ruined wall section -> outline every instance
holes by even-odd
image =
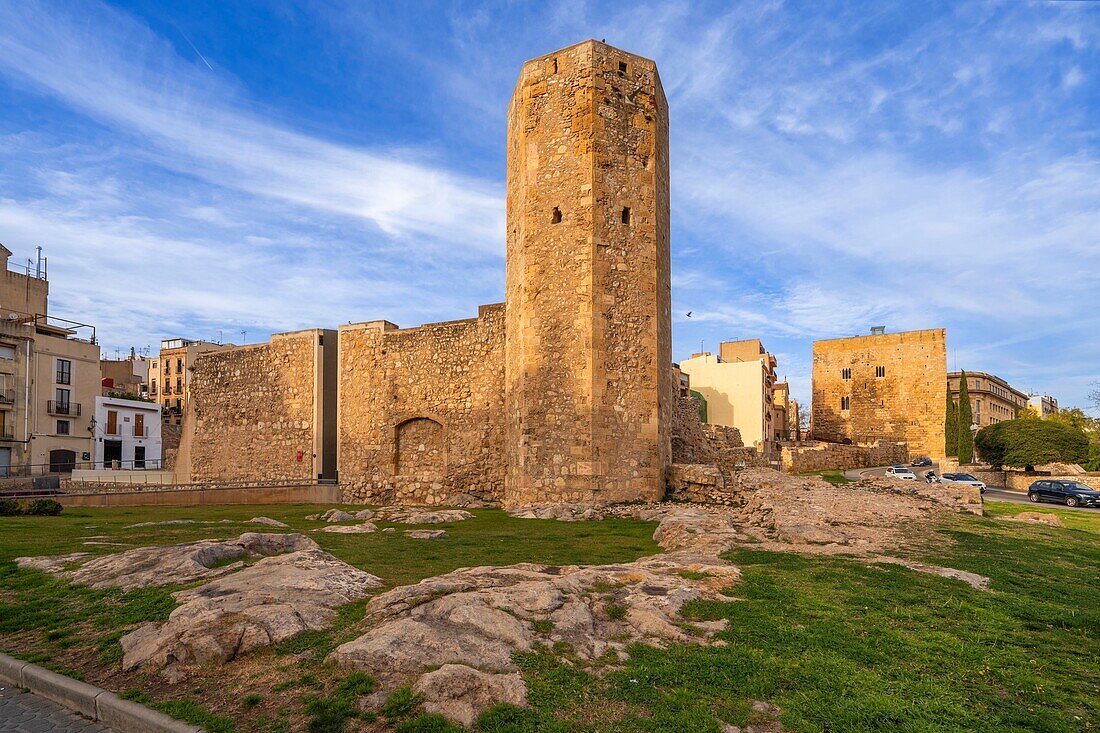
[[[559,501],[660,499],[664,491],[664,471],[671,458],[671,427],[675,396],[671,364],[667,103],[653,62],[591,40],[525,63],[509,108],[508,168],[506,406],[508,428],[506,501],[517,504]]]
[[[872,444],[880,440],[907,443],[911,456],[925,455],[935,458],[943,456],[946,395],[946,330],[936,329],[818,341],[813,345],[813,380],[812,433],[815,440]]]
[[[478,318],[403,329],[382,321],[340,327],[339,449],[340,480],[345,500],[373,503],[446,504],[465,493],[483,501],[500,502],[504,486],[504,305],[481,306]]]
[[[315,405],[319,329],[272,335],[269,343],[201,354],[195,361],[189,384],[189,426],[190,480],[196,482],[314,479]]]

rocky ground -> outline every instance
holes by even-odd
[[[653,537],[666,552],[629,563],[583,567],[527,564],[465,568],[385,592],[369,600],[359,637],[336,648],[328,660],[342,668],[370,673],[381,686],[363,705],[382,705],[386,693],[406,684],[422,697],[424,708],[469,726],[481,711],[500,702],[524,705],[527,691],[512,656],[541,646],[566,647],[592,670],[613,669],[628,657],[630,644],[724,644],[714,636],[726,622],[689,622],[681,613],[686,602],[719,599],[736,587],[741,572],[720,556],[736,545],[810,553],[847,554],[958,579],[982,590],[989,581],[974,574],[907,561],[890,555],[918,528],[954,511],[981,511],[981,496],[959,485],[928,485],[880,479],[840,486],[765,469],[737,470],[723,484],[687,467],[673,501],[644,505],[580,504],[514,508],[507,511],[516,518],[595,521],[611,516],[659,522]],[[124,669],[153,668],[170,680],[180,680],[197,664],[226,664],[253,650],[332,623],[337,607],[367,596],[384,581],[330,555],[301,533],[247,533],[225,542],[203,541],[163,547],[144,547],[93,558],[86,554],[19,559],[20,566],[38,568],[90,587],[144,588],[157,585],[202,583],[173,594],[179,604],[164,624],[145,624],[121,639]],[[373,520],[413,524],[455,523],[473,516],[464,510],[389,507],[350,513],[336,508],[314,518],[332,523],[321,530],[351,534],[376,532]],[[448,542],[444,529],[407,529],[408,537]],[[256,523],[277,526],[277,522],[258,517]]]

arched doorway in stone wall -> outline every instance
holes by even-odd
[[[446,458],[444,429],[441,423],[433,419],[425,417],[416,417],[400,423],[395,430],[395,474],[400,477],[406,477],[430,481],[441,479],[445,474]]]

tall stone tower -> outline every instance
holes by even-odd
[[[654,62],[595,41],[587,41],[525,63],[510,103],[508,141],[505,382],[506,442],[505,502],[512,505],[533,502],[597,500],[657,500],[664,494],[664,474],[671,457],[669,428],[675,396],[671,366],[668,119],[667,104]]]

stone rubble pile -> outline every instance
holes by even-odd
[[[507,509],[506,513],[513,517],[527,519],[554,519],[560,521],[582,521],[601,520],[604,515],[604,507],[594,503],[563,503],[547,505],[514,507]]]

